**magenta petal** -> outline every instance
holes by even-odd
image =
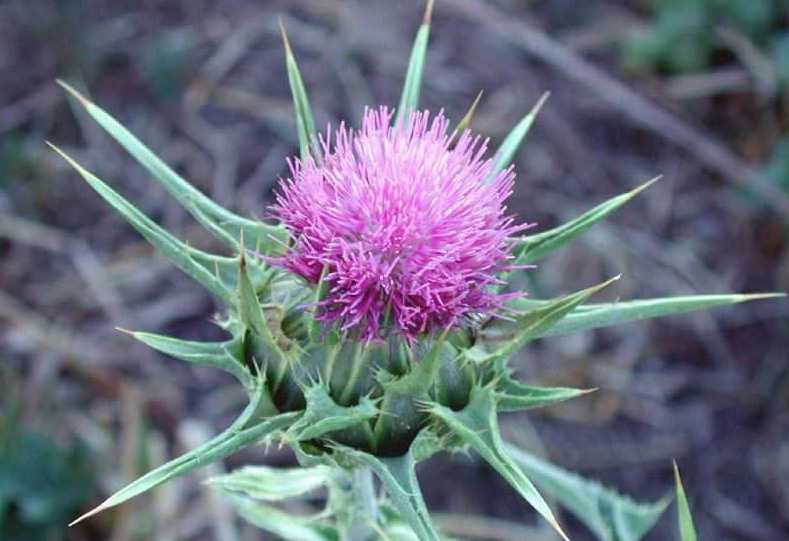
[[[287,227],[294,240],[292,247],[276,263],[314,283],[318,281],[324,265],[328,266],[329,293],[320,306],[318,318],[368,339],[378,336],[388,310],[390,326],[410,340],[420,333],[444,329],[471,315],[495,315],[507,298],[492,291],[498,271],[507,270],[512,236],[528,226],[514,225],[503,204],[512,191],[515,174],[511,167],[485,182],[494,164],[484,157],[488,142],[466,131],[451,147],[447,120],[441,113],[431,119],[428,111],[412,113],[407,124],[391,127],[392,111],[383,107],[366,110],[360,131],[348,130],[344,125],[321,140],[323,155],[321,162],[289,160],[290,178],[281,181],[271,213]]]

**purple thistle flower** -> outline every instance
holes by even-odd
[[[321,138],[322,161],[289,159],[290,178],[282,181],[272,213],[288,228],[293,240],[290,249],[274,262],[316,284],[326,266],[329,289],[315,316],[325,323],[337,323],[341,330],[355,331],[358,337],[369,340],[379,336],[385,321],[409,341],[422,333],[446,328],[476,315],[493,315],[509,296],[493,292],[497,273],[508,269],[510,237],[527,226],[514,225],[504,203],[512,191],[515,176],[511,166],[488,179],[494,163],[484,157],[488,142],[466,130],[453,147],[447,119],[440,113],[431,120],[428,111],[413,113],[407,122],[393,128],[391,109],[366,110],[360,131],[349,130],[342,123],[335,133]]]

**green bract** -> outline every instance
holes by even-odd
[[[249,404],[230,427],[200,447],[160,467],[120,490],[77,521],[119,504],[162,483],[255,444],[277,441],[291,446],[302,466],[296,470],[248,467],[212,481],[211,485],[228,493],[243,518],[288,540],[441,539],[428,514],[415,474],[415,465],[437,452],[470,447],[508,481],[565,539],[562,529],[540,491],[546,492],[604,540],[638,540],[660,516],[667,502],[640,504],[560,469],[503,441],[498,429],[498,413],[536,408],[583,395],[587,390],[535,387],[515,380],[507,366],[507,357],[537,338],[746,301],[771,295],[716,295],[589,304],[591,296],[617,279],[553,299],[521,299],[510,302],[514,318],[485,320],[476,331],[457,327],[410,344],[398,336],[367,342],[353,340],[336,331],[320,329],[312,309],[326,294],[326,280],[315,287],[279,268],[269,266],[261,256],[277,256],[288,242],[285,228],[240,216],[217,205],[167,166],[121,124],[65,83],[60,83],[99,124],[134,157],[200,223],[227,246],[231,255],[215,255],[191,247],[160,227],[109,186],[53,146],[106,201],[179,268],[211,292],[227,311],[220,323],[228,338],[216,343],[193,342],[139,331],[130,335],[161,352],[189,362],[216,367],[232,374],[249,394]],[[644,190],[647,184],[600,204],[564,226],[519,238],[513,249],[516,264],[532,263],[551,254]],[[302,79],[283,29],[288,77],[293,96],[301,156],[315,154],[315,125]],[[398,112],[416,111],[430,28],[431,1],[413,48]],[[282,499],[305,497],[320,486],[329,490],[325,510],[313,517],[291,517],[273,505]],[[495,158],[498,171],[509,166],[546,98],[542,98],[504,140]],[[369,472],[377,475],[385,495],[378,495]],[[458,126],[469,124],[474,106]]]

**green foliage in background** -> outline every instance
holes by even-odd
[[[649,3],[651,18],[645,31],[625,42],[625,62],[627,67],[637,71],[661,71],[672,75],[692,74],[728,65],[734,61],[735,54],[752,55],[739,52],[721,36],[726,30],[744,42],[738,47],[754,47],[767,63],[771,74],[753,73],[756,78],[768,76],[784,92],[789,86],[789,3],[785,0],[655,0]],[[785,136],[774,145],[763,167],[765,177],[789,192],[789,154],[786,149],[789,138]],[[757,199],[744,186],[742,192],[756,203]],[[754,63],[754,58],[739,60]]]
[[[181,96],[191,65],[195,41],[193,34],[189,31],[181,29],[170,31],[156,35],[147,42],[143,48],[140,60],[140,72],[151,91],[156,98],[164,102],[172,102]]]
[[[42,541],[62,538],[68,519],[85,504],[92,491],[94,474],[86,451],[81,447],[63,448],[46,435],[14,427],[6,427],[0,433],[0,538],[4,541]]]
[[[704,70],[713,64],[716,54],[725,51],[716,32],[717,27],[729,28],[741,33],[775,61],[778,71],[785,76],[789,74],[789,53],[787,53],[789,34],[786,29],[786,19],[789,15],[789,4],[783,0],[655,0],[649,3],[652,18],[643,34],[628,41],[626,45],[626,63],[633,69],[658,69],[673,73],[690,73]]]
[[[20,134],[12,132],[0,140],[0,188],[7,186],[16,181],[27,180],[35,176],[36,170],[36,166],[34,157],[31,153],[24,137]]]
[[[783,136],[774,147],[772,152],[765,164],[763,170],[765,177],[769,179],[789,192],[789,136]]]

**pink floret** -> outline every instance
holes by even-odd
[[[410,340],[423,333],[446,328],[473,317],[493,314],[509,296],[493,292],[499,271],[508,270],[511,235],[522,230],[506,212],[505,201],[511,193],[515,176],[511,166],[488,179],[494,163],[485,157],[488,142],[466,131],[453,144],[447,120],[441,113],[431,119],[428,112],[413,113],[407,122],[392,128],[392,111],[384,107],[366,110],[360,131],[348,130],[344,125],[321,140],[322,154],[321,161],[289,159],[290,178],[281,181],[272,213],[286,226],[292,237],[291,247],[276,263],[316,284],[326,266],[329,291],[317,310],[317,318],[368,341],[393,329]]]

